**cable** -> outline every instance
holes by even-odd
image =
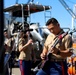
[[[76,2],[74,2],[70,0],[65,0],[72,4],[76,4]]]
[[[32,0],[28,0],[27,4],[30,4],[28,3]]]

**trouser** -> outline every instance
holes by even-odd
[[[38,71],[36,75],[68,75],[67,70],[67,65],[66,61],[56,62],[48,61],[50,62],[47,62],[43,68]]]
[[[4,63],[4,73],[5,75],[9,75],[10,74],[9,71],[9,54],[5,54]]]
[[[21,75],[31,75],[31,61],[19,60],[19,68],[20,66]]]

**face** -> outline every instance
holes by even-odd
[[[4,32],[4,36],[7,37],[8,37],[8,33],[6,32]]]
[[[24,33],[21,35],[21,37],[26,38],[26,39],[30,37],[30,33],[28,32]]]
[[[20,37],[24,37],[24,32],[20,32],[20,36],[19,34]]]
[[[58,34],[60,29],[59,24],[56,25],[50,24],[48,26],[49,31],[55,35],[57,35]]]
[[[26,29],[25,27],[26,33],[25,34],[27,38],[30,34],[29,30],[28,32],[29,28],[28,26]]]

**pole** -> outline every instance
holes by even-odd
[[[3,35],[4,23],[3,8],[3,4],[4,0],[0,0],[0,75],[3,75],[3,71],[4,63],[4,51],[3,42],[4,38]]]

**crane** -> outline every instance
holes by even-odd
[[[76,19],[76,15],[69,7],[64,0],[59,0],[60,2],[65,8],[74,19]]]
[[[74,29],[74,23],[73,23],[76,18],[76,14],[71,10],[64,0],[59,0],[60,2],[69,13],[72,17],[72,29]],[[74,10],[75,10],[75,9],[74,8]]]

